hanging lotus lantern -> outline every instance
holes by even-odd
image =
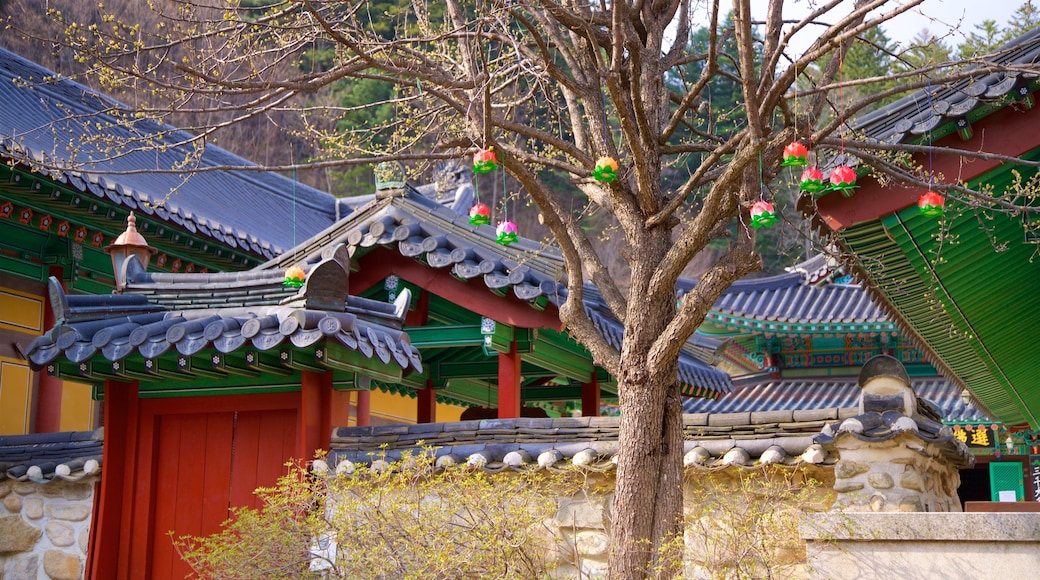
[[[299,288],[303,286],[306,275],[303,269],[297,265],[293,265],[286,270],[283,285],[288,287]]]
[[[616,180],[617,172],[619,166],[617,161],[611,157],[604,156],[598,159],[592,174],[595,180],[605,183],[609,183]]]
[[[787,167],[803,167],[807,165],[808,148],[800,142],[794,141],[786,146],[783,151],[783,159],[781,165]]]
[[[497,233],[496,242],[503,245],[508,245],[518,241],[518,229],[515,223],[508,220],[504,220],[497,225],[496,232]]]
[[[836,190],[841,192],[844,197],[851,197],[853,189],[857,187],[855,183],[857,176],[855,170],[846,165],[838,165],[832,172],[830,178],[830,189]]]
[[[497,170],[498,164],[497,155],[492,148],[478,150],[474,155],[473,172],[480,174],[485,174]]]
[[[918,201],[919,213],[926,216],[940,216],[943,212],[945,200],[942,195],[934,191],[928,191],[921,195]]]
[[[756,229],[769,226],[778,221],[773,206],[770,202],[763,200],[759,200],[753,204],[750,211],[751,219],[751,225]]]
[[[469,224],[474,226],[487,225],[491,223],[490,217],[491,213],[489,208],[487,205],[480,203],[476,203],[471,209],[469,213]]]
[[[799,187],[801,191],[812,193],[817,193],[823,191],[826,187],[824,180],[823,174],[817,167],[807,167],[801,174]]]

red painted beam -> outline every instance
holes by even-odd
[[[1011,156],[1018,156],[1036,148],[1040,140],[1040,107],[1024,111],[1013,107],[1007,107],[973,124],[974,136],[965,142],[955,133],[936,142],[935,145],[970,152],[983,152]],[[883,188],[873,178],[865,177],[849,199],[837,193],[832,193],[816,201],[818,214],[831,230],[838,231],[855,224],[873,220],[899,211],[916,203],[925,189],[893,185]],[[924,155],[915,156],[915,162],[926,168],[931,167],[934,173],[940,176],[943,183],[958,183],[968,181],[1001,165],[1001,161],[969,159],[956,154],[934,155],[931,159]]]
[[[499,367],[498,404],[498,418],[520,418],[521,396],[521,359],[515,339],[510,345],[509,353],[500,352],[498,356]]]
[[[405,257],[395,250],[379,247],[362,257],[359,270],[350,274],[351,294],[358,294],[378,284],[382,284],[386,277],[393,274],[432,293],[450,300],[474,312],[502,323],[524,328],[544,328],[558,330],[562,329],[558,314],[554,306],[540,312],[513,295],[502,297],[493,294],[480,279],[473,279],[468,282],[463,282],[452,276],[447,268],[439,269],[426,266],[411,258]]]

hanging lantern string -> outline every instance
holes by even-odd
[[[928,187],[930,191],[933,186],[933,175],[934,177],[933,158],[934,153],[932,148],[933,142],[933,135],[931,129],[929,129],[928,134],[929,157],[928,182],[929,183]],[[930,75],[928,78],[928,83],[926,88],[928,97],[928,106],[930,114],[934,114],[932,99],[932,92],[930,79]]]

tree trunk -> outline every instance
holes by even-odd
[[[674,380],[667,384],[649,384],[626,379],[620,386],[621,421],[620,426],[620,447],[611,524],[612,548],[609,561],[611,578],[620,579],[642,578],[651,573],[656,577],[670,577],[678,573],[680,564],[668,546],[681,532],[682,496],[682,443],[681,408],[679,386]],[[632,378],[645,373],[636,372]]]

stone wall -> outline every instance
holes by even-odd
[[[904,578],[996,578],[1016,579],[1036,578],[1040,569],[1040,513],[885,513],[851,512],[806,514],[802,518],[801,535],[807,542],[809,579],[858,580]]]
[[[805,542],[798,535],[799,514],[802,510],[826,512],[835,502],[832,469],[813,466],[804,466],[795,470],[778,468],[751,471],[733,468],[704,472],[689,472],[684,485],[685,528],[682,578],[767,577],[803,578],[807,575]],[[602,578],[606,576],[609,547],[610,514],[613,497],[613,472],[588,477],[580,492],[558,498],[559,506],[553,526],[562,544],[556,570],[557,578]]]
[[[85,567],[96,478],[89,478],[74,482],[55,480],[42,484],[26,481],[0,480],[0,502],[4,506],[0,511],[0,580],[14,580],[31,579],[73,580],[83,577]]]

